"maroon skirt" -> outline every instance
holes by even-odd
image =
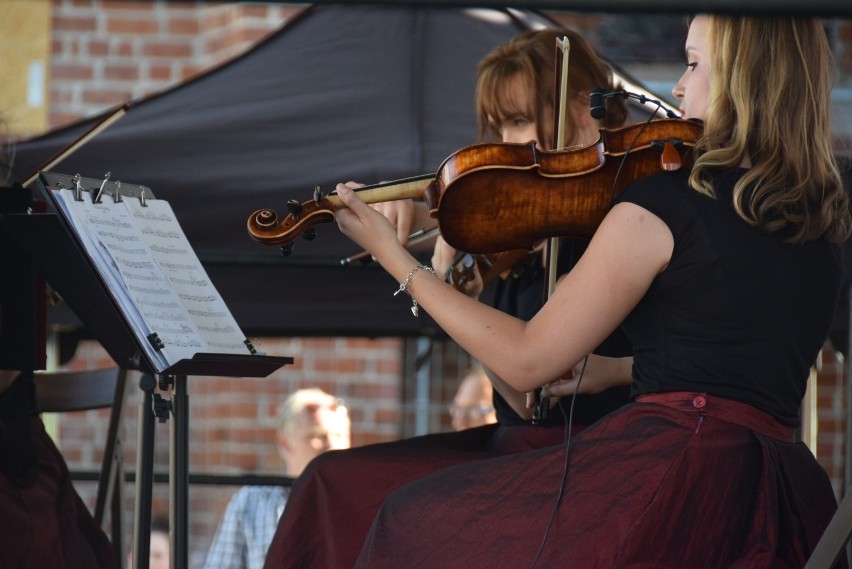
[[[358,561],[358,568],[569,567],[573,569],[600,568],[802,568],[837,506],[828,477],[804,444],[793,442],[793,431],[749,405],[702,394],[669,393],[646,396],[606,417],[566,444],[449,468],[402,486],[387,498],[375,520]]]
[[[266,559],[265,568],[352,569],[371,524],[383,501],[391,492],[404,484],[444,468],[562,443],[565,439],[565,427],[509,426],[491,425],[458,432],[422,436],[398,441],[324,453],[312,461],[295,482]]]

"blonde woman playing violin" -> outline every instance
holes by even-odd
[[[562,376],[620,324],[633,343],[632,401],[576,435],[569,444],[485,460],[443,470],[403,486],[385,499],[355,567],[569,567],[576,569],[607,567],[703,568],[804,566],[837,506],[830,481],[807,447],[793,438],[809,373],[830,329],[842,277],[840,247],[852,228],[848,202],[832,152],[830,103],[833,63],[824,28],[819,18],[698,16],[691,22],[685,48],[687,68],[674,90],[684,116],[705,121],[692,171],[655,175],[635,182],[618,197],[582,256],[534,318],[527,322],[471,300],[428,272],[394,238],[393,228],[344,184],[337,189],[345,208],[336,213],[339,228],[373,256],[454,340],[518,391],[528,391]]]

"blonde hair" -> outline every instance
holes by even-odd
[[[595,88],[614,89],[611,69],[603,63],[585,39],[575,32],[565,29],[545,29],[526,32],[492,51],[480,63],[477,77],[476,100],[480,138],[501,138],[491,121],[518,116],[534,121],[537,126],[539,142],[547,149],[553,149],[555,145],[554,131],[556,96],[556,40],[567,36],[570,46],[567,96],[574,99],[583,91],[590,91]],[[626,102],[618,97],[607,99],[607,113],[601,125],[607,129],[622,126],[629,117]],[[522,103],[515,98],[517,91],[507,88],[514,82],[520,82],[521,92],[534,94]],[[565,133],[573,133],[576,129],[570,116],[566,116]]]
[[[335,397],[318,388],[304,388],[296,391],[289,395],[278,408],[278,415],[279,431],[287,433],[291,432],[296,423],[295,418],[310,405],[338,407],[339,403]]]
[[[690,177],[690,185],[698,191],[714,197],[713,176],[717,169],[737,167],[744,159],[750,159],[752,166],[734,187],[734,207],[744,220],[769,232],[781,232],[790,243],[798,243],[819,239],[842,243],[849,234],[851,225],[847,198],[831,147],[830,93],[833,80],[833,60],[825,33],[817,18],[765,17],[741,17],[710,15],[709,19],[708,40],[711,69],[710,95],[704,134],[696,145],[697,159]]]

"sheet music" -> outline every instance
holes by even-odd
[[[160,372],[181,359],[188,359],[198,352],[247,354],[248,349],[243,343],[244,337],[226,305],[208,277],[187,240],[168,203],[160,200],[148,200],[144,208],[137,198],[116,202],[109,198],[94,204],[90,192],[84,192],[82,201],[76,200],[72,190],[63,189],[52,192],[110,289],[147,353]],[[147,339],[154,332],[163,344],[159,351]]]
[[[245,338],[224,301],[209,278],[178,222],[169,203],[161,200],[148,200],[145,208],[138,200],[125,200],[125,204],[134,217],[141,232],[148,243],[153,256],[183,304],[199,335],[205,343],[205,352],[246,354],[247,348],[243,342]]]

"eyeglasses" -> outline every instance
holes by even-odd
[[[467,406],[449,405],[449,413],[454,417],[463,417],[472,420],[485,416],[493,412],[494,408],[491,406]]]
[[[317,412],[321,409],[327,409],[341,415],[348,415],[348,410],[343,399],[338,398],[334,402],[326,403],[308,403],[304,405],[303,410],[312,414]]]

